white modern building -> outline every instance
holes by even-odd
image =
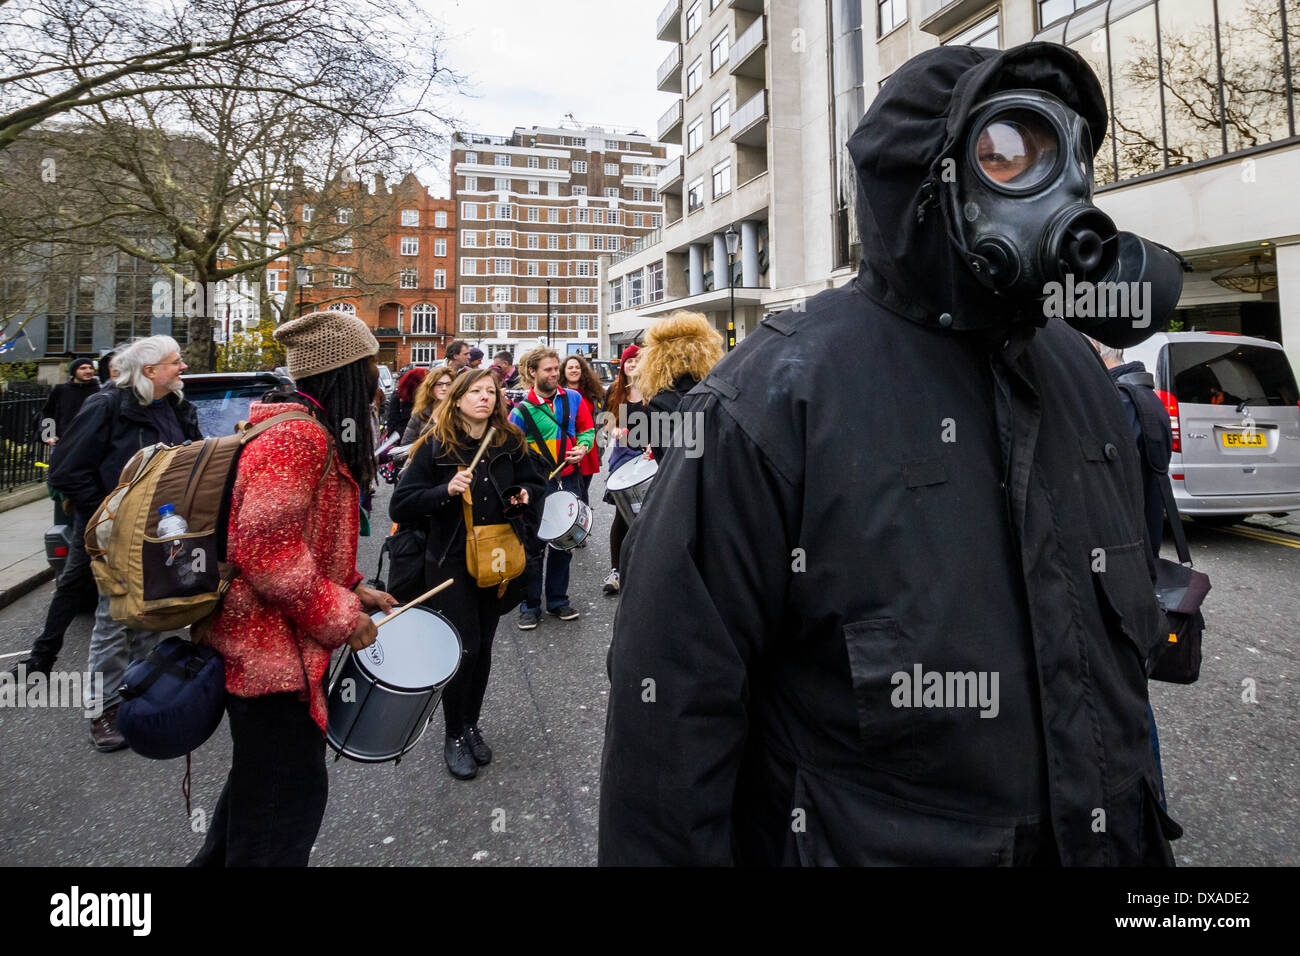
[[[1182,328],[1233,331],[1280,340],[1300,368],[1300,164],[1295,90],[1300,73],[1300,0],[738,0],[670,0],[659,17],[657,38],[672,45],[658,76],[658,89],[681,95],[660,121],[659,138],[684,145],[682,158],[664,169],[665,226],[658,240],[605,259],[601,307],[612,348],[678,307],[703,311],[724,331],[731,313],[725,234],[730,226],[740,235],[734,267],[736,334],[740,339],[766,314],[789,307],[804,296],[851,279],[858,259],[855,174],[844,145],[881,84],[907,59],[942,42],[1006,47],[1036,39],[1065,43],[1084,56],[1098,73],[1110,108],[1109,132],[1096,160],[1097,202],[1119,225],[1177,249],[1192,263],[1177,318]],[[662,287],[647,280],[661,272]]]

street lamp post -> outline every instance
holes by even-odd
[[[546,281],[546,304],[547,310],[546,317],[547,323],[546,338],[547,346],[551,347],[551,283],[549,277]]]
[[[724,235],[728,259],[728,275],[730,306],[727,340],[727,351],[733,350],[736,342],[734,321],[735,317],[734,296],[734,259],[739,243],[739,236],[735,230],[733,225],[729,225]]]
[[[303,291],[310,284],[311,272],[307,266],[303,265],[298,265],[295,271],[298,288],[298,306],[297,315],[301,317],[303,310]]]

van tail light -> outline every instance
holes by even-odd
[[[1161,400],[1169,414],[1172,433],[1172,452],[1181,453],[1179,410],[1178,401],[1172,393],[1157,389],[1155,393]]]
[[[66,558],[68,555],[68,546],[56,546],[54,550],[54,557]]]

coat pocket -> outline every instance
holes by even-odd
[[[1158,603],[1146,560],[1145,543],[1140,541],[1130,544],[1102,549],[1104,556],[1104,570],[1093,570],[1093,576],[1103,614],[1112,633],[1121,633],[1133,645],[1144,667],[1152,651],[1165,637],[1164,617]]]
[[[807,866],[1010,866],[1014,858],[1015,821],[983,818],[923,806],[898,799],[839,779],[800,768],[796,773],[793,801],[793,836],[800,864]]]
[[[1143,776],[1125,784],[1110,801],[1108,831],[1111,837],[1111,865],[1168,867],[1176,865],[1170,843],[1182,835],[1182,829],[1160,805],[1156,787],[1147,776]]]
[[[894,618],[882,618],[843,625],[843,634],[848,658],[864,764],[909,778],[917,775],[921,770],[918,749],[918,716],[912,707],[896,706],[894,699],[894,674],[909,672],[916,657],[910,640]]]

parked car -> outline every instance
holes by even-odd
[[[388,366],[384,365],[379,365],[379,386],[383,393],[385,405],[392,396],[396,388],[396,379]]]
[[[591,360],[590,363],[600,380],[602,385],[608,388],[614,381],[617,376],[618,366],[617,362],[598,360]]]
[[[1206,523],[1232,524],[1256,513],[1282,514],[1300,510],[1300,390],[1284,349],[1273,341],[1230,333],[1214,332],[1159,333],[1139,345],[1125,350],[1125,361],[1141,360],[1154,378],[1157,392],[1167,408],[1174,436],[1170,471],[1176,500],[1181,512]]]

